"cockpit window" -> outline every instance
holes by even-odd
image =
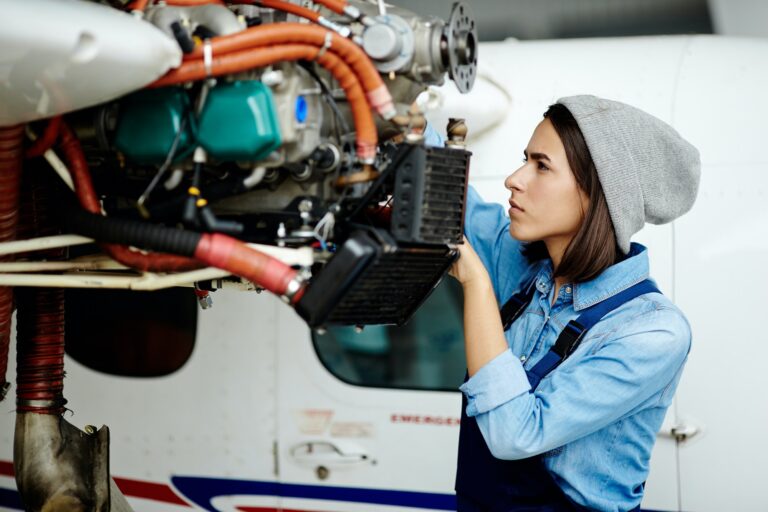
[[[102,290],[72,289],[66,291],[66,335],[65,344],[67,354],[85,366],[98,371],[114,375],[138,377],[155,377],[167,375],[180,369],[190,357],[195,343],[198,301],[190,288],[173,288],[151,292],[140,292],[124,290]]]
[[[315,348],[324,366],[338,378],[348,383],[365,386],[455,391],[462,382],[466,369],[463,342],[462,289],[452,278],[445,278],[407,324],[401,327],[387,326],[367,326],[360,332],[353,327],[331,327],[325,332],[312,331]]]

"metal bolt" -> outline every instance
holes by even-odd
[[[328,468],[324,466],[318,466],[316,469],[316,474],[319,480],[324,480],[328,478],[330,472]]]
[[[262,82],[266,85],[270,87],[274,87],[282,85],[284,81],[284,73],[280,70],[272,70],[264,73],[261,78]]]
[[[303,199],[299,204],[297,209],[301,212],[309,212],[312,210],[313,204],[311,200],[307,199]]]
[[[272,168],[267,170],[262,180],[263,182],[268,183],[272,183],[276,181],[279,177],[281,173],[276,169]]]
[[[84,429],[85,433],[89,435],[93,435],[96,434],[97,430],[97,429],[95,426],[91,425],[85,425]]]
[[[211,294],[208,294],[204,295],[198,296],[198,301],[202,310],[211,308],[213,303],[212,302],[212,297],[209,295]]]
[[[300,170],[295,172],[291,172],[291,176],[295,181],[300,182],[306,181],[312,177],[312,168],[307,165]]]

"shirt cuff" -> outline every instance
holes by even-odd
[[[520,361],[510,350],[506,350],[485,365],[479,370],[459,388],[466,396],[468,403],[466,411],[467,416],[475,416],[489,411],[524,393],[529,392],[531,388],[525,371]]]
[[[436,130],[431,123],[427,122],[423,132],[424,142],[426,146],[431,146],[440,147],[444,146],[444,138]]]

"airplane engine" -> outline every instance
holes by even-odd
[[[71,175],[79,204],[62,205],[63,230],[110,243],[103,250],[128,269],[162,272],[218,267],[286,298],[309,324],[403,324],[444,275],[461,240],[469,154],[463,149],[464,124],[454,122],[447,147],[424,147],[421,134],[426,120],[412,105],[428,85],[442,84],[447,74],[462,93],[471,90],[476,75],[477,41],[475,22],[466,5],[455,3],[448,19],[424,19],[404,9],[359,1],[323,0],[311,8],[281,0],[175,0],[154,3],[140,0],[121,9],[87,2],[50,2],[50,21],[71,19],[74,28],[31,34],[18,28],[25,18],[39,18],[37,8],[12,5],[14,23],[3,38],[31,49],[11,57],[10,87],[0,97],[7,106],[0,113],[0,126],[33,121],[30,131],[40,137],[30,154],[42,154],[50,147],[64,156],[63,175]],[[292,269],[250,247],[250,263],[227,263],[215,254],[231,243],[305,250],[302,267]],[[6,276],[5,285],[32,284],[33,275],[22,280]],[[181,246],[167,243],[166,236],[192,238]],[[195,279],[198,288],[212,289],[211,280]],[[127,38],[134,32],[142,40],[134,47]],[[55,284],[41,276],[33,284]],[[127,246],[155,252],[141,255]]]
[[[445,274],[462,240],[464,204],[470,155],[463,145],[466,128],[460,120],[450,122],[446,147],[426,147],[423,141],[424,117],[413,104],[421,91],[450,77],[462,93],[471,90],[476,75],[477,37],[474,19],[465,4],[455,3],[447,20],[420,17],[404,9],[356,0],[317,0],[313,3],[282,0],[109,0],[40,0],[0,3],[0,44],[8,50],[0,58],[5,80],[0,86],[1,251],[0,298],[0,392],[4,393],[13,296],[19,310],[17,416],[15,459],[18,487],[29,510],[45,509],[61,498],[94,510],[124,509],[108,489],[107,430],[80,432],[61,418],[66,402],[63,393],[63,287],[154,290],[174,286],[193,286],[203,308],[210,304],[209,291],[224,287],[270,291],[284,298],[311,326],[404,324]]]

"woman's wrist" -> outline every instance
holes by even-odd
[[[493,290],[493,287],[487,272],[483,271],[484,272],[478,272],[470,276],[467,276],[461,283],[465,291],[482,291]]]

